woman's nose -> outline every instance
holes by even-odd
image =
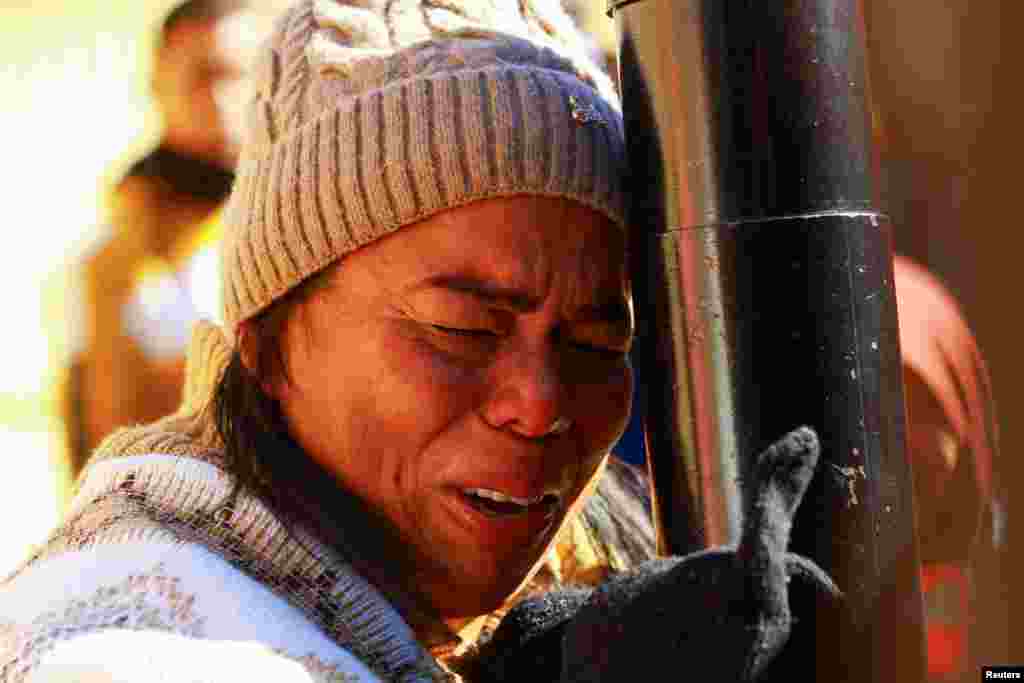
[[[489,394],[482,411],[484,419],[493,427],[510,431],[525,438],[541,438],[563,433],[572,426],[566,382],[561,371],[558,355],[553,349],[525,349],[504,359],[495,366],[491,385],[493,389]]]

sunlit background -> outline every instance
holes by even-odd
[[[0,574],[6,571],[54,525],[67,487],[63,437],[57,418],[54,387],[73,341],[70,336],[76,309],[68,265],[103,234],[103,198],[106,185],[155,139],[158,124],[146,95],[150,44],[149,28],[170,6],[168,2],[115,2],[35,1],[0,9],[0,130],[4,130],[4,161],[0,166],[7,259],[0,269],[0,290],[5,293],[4,337],[0,357],[0,448],[5,464],[0,483]]]

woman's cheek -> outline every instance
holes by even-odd
[[[397,381],[413,386],[416,393],[430,392],[432,400],[449,400],[453,402],[466,399],[482,385],[483,367],[481,363],[468,361],[465,356],[444,348],[428,332],[414,328],[405,329],[388,344],[392,361],[389,370]],[[422,404],[416,408],[422,410]]]

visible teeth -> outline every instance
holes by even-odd
[[[519,498],[488,489],[476,488],[464,489],[468,494],[487,499],[502,503],[511,503],[523,506],[530,506],[538,503],[545,497],[541,495],[528,499]]]

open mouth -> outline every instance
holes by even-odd
[[[555,511],[560,497],[552,493],[543,494],[529,499],[519,498],[488,489],[476,488],[470,488],[461,490],[464,499],[475,509],[488,517],[505,517],[518,515],[542,508],[546,508],[550,512]]]

